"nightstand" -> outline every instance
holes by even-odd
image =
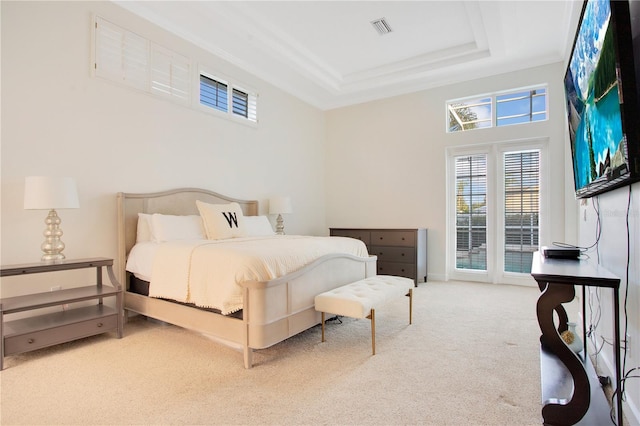
[[[0,369],[2,369],[4,356],[26,352],[78,339],[111,331],[115,331],[118,338],[123,336],[123,298],[122,287],[115,277],[113,270],[113,259],[105,258],[88,258],[52,263],[35,263],[1,266],[0,277],[16,276],[91,268],[96,268],[96,284],[54,291],[28,294],[0,299]],[[6,315],[44,308],[60,305],[60,311],[7,321]],[[67,304],[83,301],[95,301],[95,304],[67,309],[62,309]],[[103,305],[103,298],[115,297],[115,308]],[[111,285],[103,285],[103,266],[106,270]]]

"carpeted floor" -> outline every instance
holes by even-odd
[[[0,373],[1,391],[0,421],[3,425],[24,424],[246,424],[283,425],[306,424],[348,425],[541,425],[538,327],[535,312],[538,288],[451,282],[428,282],[414,290],[414,325],[408,325],[408,300],[401,297],[376,310],[376,356],[371,356],[369,320],[344,319],[327,323],[327,342],[321,343],[319,325],[271,348],[255,352],[255,368],[244,370],[241,352],[186,330],[137,318],[126,324],[124,339],[107,334],[4,359],[6,368]]]

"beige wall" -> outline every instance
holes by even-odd
[[[501,75],[330,111],[327,115],[327,222],[329,227],[428,227],[428,275],[434,279],[445,279],[446,221],[446,149],[450,147],[513,141],[535,138],[548,138],[549,151],[548,178],[554,183],[551,189],[549,206],[554,218],[564,217],[567,209],[574,212],[578,205],[564,183],[567,167],[568,145],[565,141],[565,124],[562,81],[564,73],[562,64],[555,64],[520,72]],[[447,134],[445,104],[447,100],[540,84],[549,84],[549,119],[543,122]],[[548,224],[548,238],[576,243],[575,225],[565,227],[564,220],[555,220]]]
[[[2,2],[2,170],[1,262],[5,264],[39,261],[46,212],[23,210],[24,177],[30,175],[74,176],[79,186],[80,209],[60,211],[67,257],[116,256],[116,193],[157,191],[178,187],[202,187],[235,197],[260,200],[262,214],[267,214],[268,197],[279,194],[292,196],[294,213],[284,218],[288,233],[325,234],[324,200],[324,113],[129,13],[110,2]],[[259,94],[259,126],[254,128],[185,107],[91,76],[90,67],[92,17],[94,13],[192,59],[256,89]]]

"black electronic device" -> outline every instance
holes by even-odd
[[[543,246],[541,249],[543,256],[547,258],[570,259],[578,259],[580,255],[580,249],[576,248],[568,247],[551,247]]]

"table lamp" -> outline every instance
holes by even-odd
[[[269,214],[277,214],[276,234],[281,235],[285,235],[282,214],[292,213],[291,197],[277,196],[279,197],[274,197],[269,200]]]
[[[65,246],[60,237],[64,234],[60,228],[61,220],[57,214],[56,209],[60,209],[79,208],[78,194],[75,181],[71,178],[67,177],[58,177],[30,176],[25,178],[24,209],[35,209],[50,210],[45,220],[46,228],[43,233],[45,240],[41,246],[43,252],[42,261],[49,262],[63,261],[65,257],[62,253]]]

